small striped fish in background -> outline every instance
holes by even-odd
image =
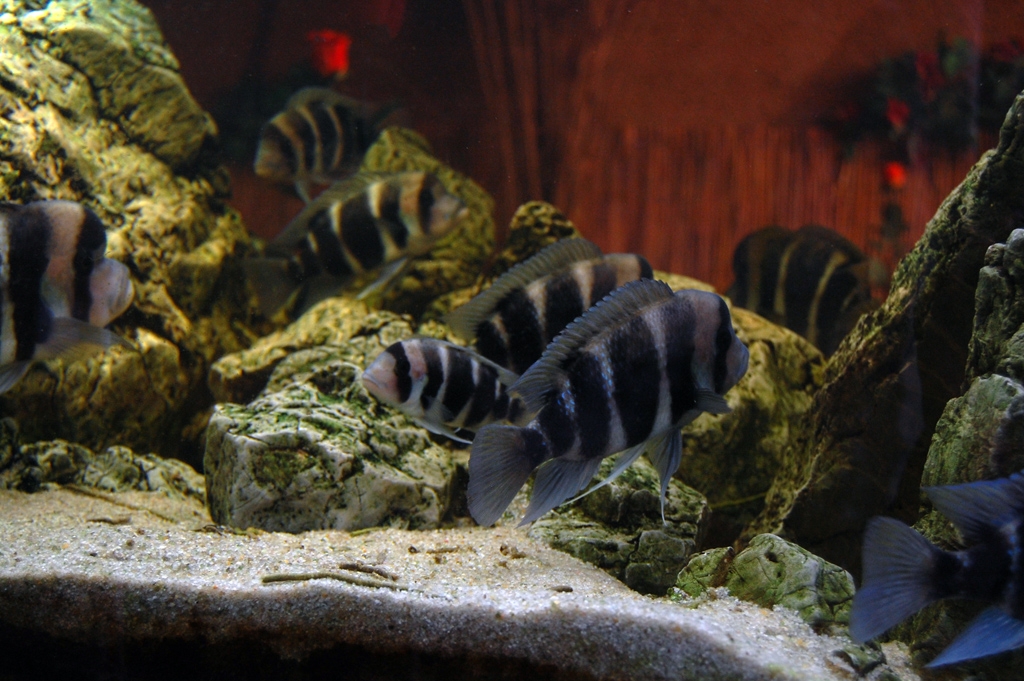
[[[438,239],[451,232],[469,212],[463,202],[449,192],[435,175],[421,171],[391,174],[360,173],[329,188],[306,206],[303,210],[268,247],[268,257],[248,259],[245,264],[249,280],[264,313],[271,314],[286,307],[298,313],[323,299],[334,295],[360,274],[383,267],[381,275],[364,294],[383,287],[399,275],[409,258],[427,253]]]
[[[514,420],[518,403],[510,401],[507,389],[519,376],[485,359],[470,349],[431,338],[414,338],[392,344],[363,372],[362,381],[368,392],[378,400],[395,408],[411,417],[415,422],[430,431],[464,443],[470,442],[455,433],[457,429],[474,430],[497,421]]]
[[[703,412],[725,413],[730,410],[723,396],[744,375],[748,361],[747,347],[736,337],[725,301],[716,294],[694,290],[673,291],[664,282],[641,280],[624,284],[574,322],[548,346],[543,355],[510,389],[511,396],[523,401],[525,426],[493,424],[480,429],[473,442],[469,467],[468,503],[472,517],[483,526],[497,521],[534,469],[538,469],[529,506],[521,524],[530,523],[583,489],[597,471],[603,458],[622,452],[605,485],[645,452],[660,474],[662,513],[668,484],[681,460],[682,441],[680,429]]]
[[[124,312],[133,301],[134,291],[127,267],[119,262],[105,258],[106,228],[95,213],[75,202],[51,200],[24,204],[0,203],[0,371],[0,393],[10,389],[24,374],[33,361],[59,357],[71,360],[79,359],[88,352],[118,344],[130,347],[121,337],[102,328]]]
[[[644,256],[629,254],[603,255],[598,247],[585,239],[573,238],[556,242],[502,275],[487,289],[467,303],[446,315],[445,321],[456,333],[467,339],[475,339],[480,354],[517,373],[525,372],[542,354],[546,346],[571,322],[612,291],[627,282],[654,276],[651,268]]]
[[[807,225],[796,231],[774,226],[764,228],[745,237],[734,251],[733,264],[735,281],[727,294],[735,305],[752,310],[762,316],[799,334],[816,346],[827,356],[832,354],[860,317],[878,306],[871,296],[872,282],[885,278],[884,267],[878,262],[867,258],[854,244],[833,231],[821,226]]]
[[[256,175],[278,182],[287,183],[294,182],[296,191],[308,203],[311,183],[329,184],[349,176],[357,170],[369,148],[379,135],[385,121],[398,109],[397,105],[378,106],[352,100],[331,89],[310,87],[302,89],[293,95],[284,109],[264,125],[260,135],[254,167]]]

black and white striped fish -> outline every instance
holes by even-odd
[[[660,474],[662,509],[668,484],[681,459],[681,428],[703,412],[725,413],[730,410],[723,396],[747,371],[748,348],[736,337],[725,301],[716,294],[694,290],[672,291],[668,285],[651,279],[627,283],[590,309],[552,342],[541,357],[510,389],[512,396],[523,400],[525,426],[493,424],[482,428],[474,438],[469,466],[469,511],[480,525],[490,525],[499,518],[534,469],[539,466],[523,524],[531,522],[577,493],[590,481],[605,457],[623,451],[606,485],[645,451]]]
[[[361,173],[326,190],[307,206],[267,248],[272,257],[253,259],[245,263],[264,312],[273,312],[290,303],[295,310],[301,310],[335,293],[361,273],[384,267],[380,278],[371,288],[384,285],[398,274],[409,258],[425,254],[438,239],[449,233],[468,212],[463,202],[448,192],[436,175],[420,171],[391,174]]]
[[[292,96],[283,110],[266,123],[261,131],[255,164],[256,174],[274,181],[295,183],[297,193],[308,203],[310,183],[329,184],[344,178],[357,170],[366,152],[379,135],[383,121],[396,109],[393,105],[381,107],[352,100],[331,89],[310,87],[302,89]]]
[[[33,361],[59,357],[77,359],[89,346],[103,348],[127,342],[103,327],[126,310],[135,295],[127,268],[121,263],[105,258],[106,228],[94,212],[74,202],[53,200],[26,204],[0,203],[0,393],[10,389],[23,375]]]
[[[556,242],[502,275],[486,290],[444,318],[450,327],[462,337],[475,340],[476,348],[483,356],[518,373],[524,372],[540,357],[548,343],[570,323],[598,301],[626,282],[654,277],[651,267],[643,256],[631,254],[603,255],[598,247],[586,239],[574,238]]]
[[[923,489],[934,506],[957,527],[969,547],[961,551],[942,551],[914,529],[893,518],[874,517],[866,527],[863,550],[863,582],[854,597],[850,617],[850,635],[858,642],[867,642],[933,602],[945,598],[965,598],[990,603],[957,638],[926,666],[933,668],[1024,647],[1024,501],[1024,474],[1018,473],[1007,478]]]
[[[796,231],[774,226],[761,229],[745,237],[734,251],[733,264],[735,282],[727,293],[734,304],[754,311],[767,319],[790,329],[806,338],[827,356],[834,352],[842,339],[853,327],[861,315],[877,307],[871,296],[871,280],[885,274],[878,272],[882,264],[867,258],[854,244],[835,232],[822,226],[808,225]]]
[[[362,379],[367,391],[377,399],[396,408],[411,417],[415,422],[428,430],[461,442],[470,442],[454,433],[458,429],[476,430],[486,424],[515,418],[517,403],[511,403],[506,389],[519,377],[467,348],[432,338],[415,338],[393,343],[364,371]]]

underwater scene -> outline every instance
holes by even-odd
[[[1012,0],[733,3],[623,0],[0,0],[0,679],[761,679],[903,681],[1024,679],[1024,11]]]

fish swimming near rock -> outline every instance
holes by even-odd
[[[832,230],[817,225],[807,225],[796,231],[776,226],[766,227],[745,237],[734,251],[733,262],[735,281],[727,294],[735,305],[748,309],[803,336],[828,356],[834,352],[842,339],[853,327],[861,315],[879,306],[871,297],[872,279],[884,278],[881,264],[868,258],[852,243]]]
[[[414,338],[394,343],[378,356],[363,373],[362,380],[368,392],[378,400],[394,407],[411,417],[415,422],[428,430],[465,443],[470,441],[456,434],[457,429],[476,430],[487,424],[508,419],[514,420],[517,412],[517,403],[511,402],[507,390],[519,376],[478,355],[470,349],[432,338]]]
[[[893,518],[876,517],[869,521],[864,537],[863,554],[863,583],[854,596],[850,619],[850,634],[859,643],[874,638],[934,601],[955,597],[984,601],[992,604],[970,623],[967,628],[927,666],[936,667],[1003,652],[1024,646],[1024,565],[1021,561],[1021,547],[1024,543],[1024,474],[1018,473],[1007,478],[923,489],[935,507],[952,522],[970,548],[960,551],[942,551],[911,527]]]
[[[330,184],[351,175],[357,170],[369,148],[379,135],[389,117],[400,107],[396,104],[376,105],[356,101],[330,89],[310,87],[300,90],[290,98],[284,109],[264,125],[260,135],[254,169],[258,176],[282,183],[294,182],[297,193],[308,203],[311,184]]]
[[[60,357],[71,360],[79,359],[89,350],[118,344],[130,347],[123,339],[103,327],[124,312],[132,302],[134,291],[127,267],[119,262],[105,258],[106,228],[95,213],[75,202],[52,200],[24,204],[0,203],[0,394],[17,383],[34,361]]]
[[[447,191],[436,175],[420,171],[391,174],[361,173],[331,187],[309,204],[268,247],[268,257],[250,259],[244,263],[263,312],[272,313],[289,305],[293,310],[302,310],[335,293],[363,272],[383,268],[381,276],[363,295],[383,287],[398,275],[410,258],[426,254],[438,239],[451,232],[468,213],[465,203]]]
[[[602,484],[608,484],[645,451],[660,475],[662,511],[669,481],[681,461],[682,441],[680,429],[703,412],[726,413],[730,410],[723,396],[747,371],[748,348],[736,337],[725,301],[716,294],[694,290],[674,291],[664,282],[644,279],[624,284],[571,324],[547,348],[542,356],[510,389],[511,397],[523,400],[525,426],[493,424],[480,429],[473,442],[469,467],[468,509],[479,525],[490,525],[497,521],[534,469],[538,469],[530,503],[521,524],[529,523],[576,494],[592,479],[604,458],[621,451],[614,470]]]
[[[603,255],[598,247],[585,239],[573,238],[558,241],[506,272],[487,289],[465,304],[445,316],[445,321],[459,336],[475,340],[476,348],[483,356],[518,373],[524,372],[539,358],[548,344],[571,322],[612,291],[629,281],[653,278],[652,268],[643,256],[631,254]]]

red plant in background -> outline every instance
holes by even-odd
[[[907,179],[907,169],[905,165],[897,161],[889,161],[884,164],[883,169],[883,173],[886,186],[892,189],[901,189],[905,186]]]
[[[991,58],[998,62],[1011,63],[1024,54],[1024,50],[1016,39],[1010,39],[998,42],[993,44],[990,49]]]
[[[352,41],[347,34],[330,29],[311,30],[306,36],[313,49],[312,63],[314,67],[322,76],[327,77],[333,76],[337,78],[343,77],[347,74],[349,67],[349,52]]]
[[[888,121],[897,134],[901,134],[905,128],[911,112],[908,104],[900,99],[889,97],[886,103],[885,116]]]

